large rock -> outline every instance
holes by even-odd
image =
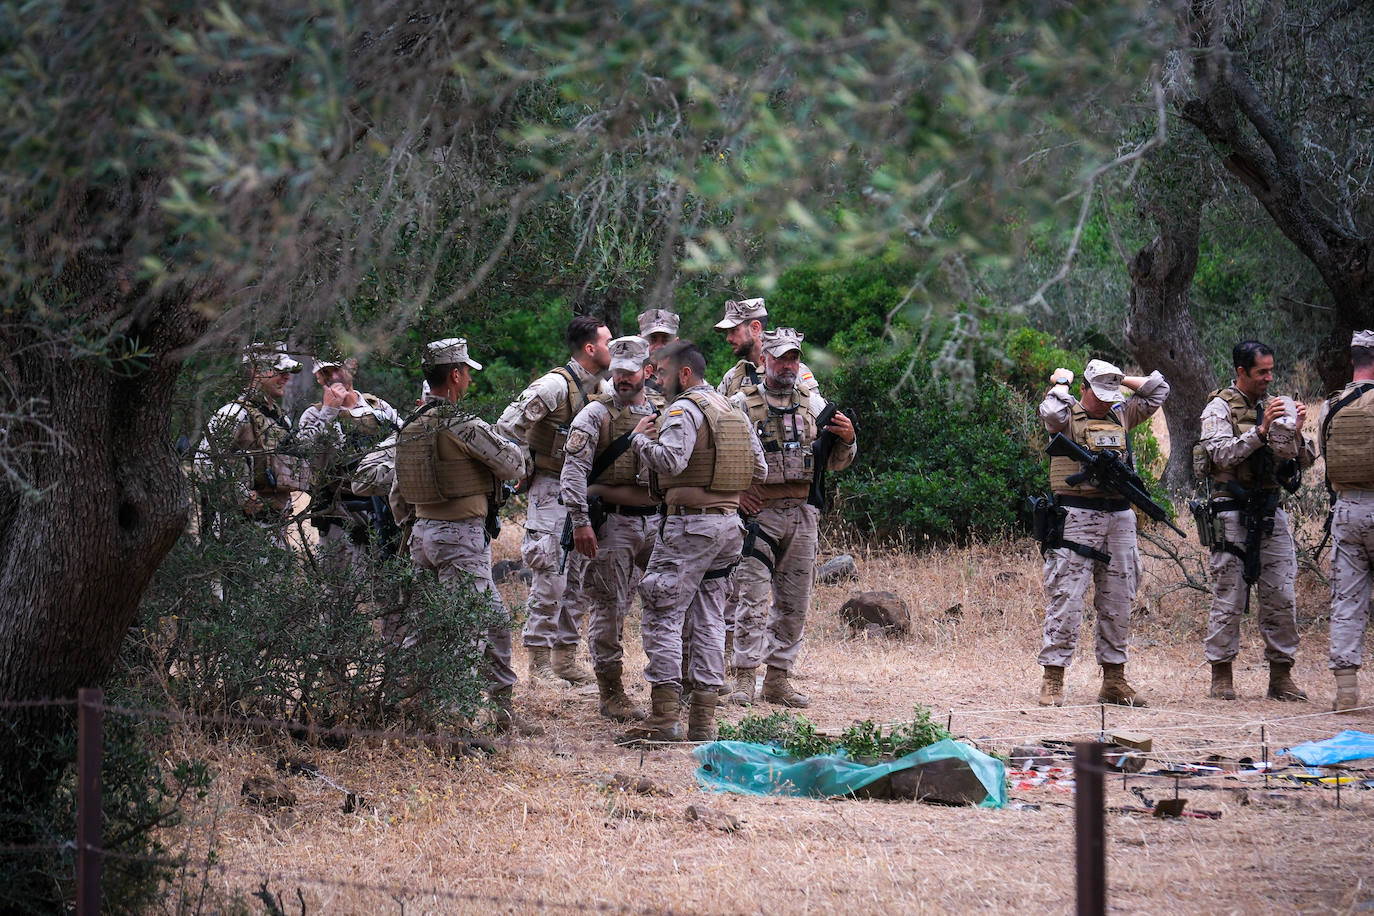
[[[967,762],[957,758],[945,758],[924,763],[891,773],[891,796],[895,799],[913,799],[924,802],[959,806],[980,804],[987,797],[987,790]]]
[[[840,608],[839,615],[854,630],[880,632],[889,635],[903,635],[910,631],[910,609],[899,596],[889,591],[866,591],[854,595]]]
[[[846,554],[842,554],[821,565],[816,572],[817,581],[822,584],[833,584],[843,581],[858,580],[858,574],[856,562],[852,556]]]

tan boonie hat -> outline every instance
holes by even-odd
[[[726,302],[726,307],[724,319],[715,325],[716,329],[728,330],[748,321],[766,318],[768,313],[765,307],[765,300],[761,297],[741,300],[731,300]]]
[[[649,357],[649,344],[647,340],[638,336],[623,336],[609,342],[608,347],[611,357],[610,366],[611,370],[617,370],[635,372],[642,370]]]
[[[1119,368],[1103,360],[1094,359],[1086,365],[1083,375],[1084,379],[1089,385],[1095,396],[1104,403],[1118,403],[1124,401],[1125,397],[1121,390],[1123,374]]]
[[[670,311],[661,309],[652,309],[638,315],[639,332],[641,337],[647,338],[651,333],[665,333],[676,336],[680,326],[680,316]]]
[[[1361,330],[1354,332],[1350,347],[1374,348],[1374,330]]]
[[[447,338],[427,344],[422,360],[422,367],[429,368],[437,366],[465,364],[476,370],[482,370],[482,365],[469,357],[466,338]]]
[[[299,373],[303,367],[301,363],[290,357],[286,351],[286,345],[280,342],[273,344],[254,342],[245,352],[243,356],[243,362],[252,364],[260,368],[274,369],[278,372]]]
[[[763,332],[761,339],[761,347],[764,352],[775,357],[780,357],[793,350],[801,353],[801,345],[805,335],[793,328],[778,328],[778,329]]]

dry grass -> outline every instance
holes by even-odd
[[[184,732],[174,753],[207,756],[219,773],[215,794],[193,813],[198,832],[171,836],[198,849],[213,830],[226,871],[214,871],[214,886],[255,890],[264,874],[289,903],[301,887],[309,912],[438,912],[592,908],[692,912],[1067,910],[1074,902],[1072,793],[1052,786],[1012,790],[1013,801],[1040,806],[994,811],[896,803],[717,796],[696,789],[689,748],[640,753],[611,743],[619,727],[597,717],[593,691],[521,683],[517,700],[548,732],[540,738],[511,742],[489,760],[443,761],[421,747],[358,743],[341,752],[207,741]],[[1041,603],[1038,553],[1028,541],[916,553],[854,549],[863,578],[856,584],[820,588],[799,671],[816,722],[837,730],[855,719],[901,720],[920,702],[987,749],[1005,751],[1023,737],[1095,737],[1100,724],[1089,629],[1066,684],[1072,707],[1044,711],[1035,706]],[[1183,786],[1191,808],[1221,810],[1221,820],[1159,820],[1138,815],[1109,814],[1109,895],[1114,910],[1140,912],[1346,911],[1369,906],[1374,803],[1368,791],[1345,790],[1340,811],[1329,787],[1266,792],[1261,780],[1245,777],[1246,794]],[[1193,761],[1210,752],[1259,756],[1262,724],[1271,749],[1351,728],[1374,730],[1374,714],[1326,717],[1332,693],[1318,590],[1303,586],[1304,640],[1296,675],[1313,696],[1307,705],[1262,701],[1265,674],[1252,616],[1236,672],[1241,702],[1208,701],[1201,646],[1206,596],[1188,590],[1159,594],[1171,579],[1168,565],[1150,560],[1129,672],[1153,706],[1143,710],[1110,709],[1107,724],[1152,734],[1160,757]],[[287,777],[301,799],[294,811],[270,817],[241,804],[236,790],[246,775],[268,772],[284,751],[310,756],[330,779],[365,796],[362,812],[342,814],[340,792],[319,780]],[[892,589],[910,605],[916,629],[904,640],[852,638],[835,613],[852,590]],[[646,775],[673,793],[670,797],[629,796],[600,788],[597,781],[617,772]],[[728,834],[683,817],[687,805],[706,803],[744,821],[742,831]],[[1109,805],[1139,804],[1117,779],[1108,779]],[[627,633],[629,672],[644,664],[634,622]],[[514,555],[520,531],[512,524],[496,546],[497,559]],[[1173,794],[1169,780],[1134,778],[1152,797]],[[524,598],[515,584],[505,589],[513,608]],[[631,689],[642,704],[648,690],[636,676]],[[358,884],[392,886],[384,893]]]

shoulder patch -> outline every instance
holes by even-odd
[[[579,429],[571,431],[566,441],[565,446],[566,453],[579,453],[583,451],[588,442],[588,437],[586,433]]]
[[[684,412],[683,408],[673,408],[668,411],[668,417],[677,417],[682,416]]]

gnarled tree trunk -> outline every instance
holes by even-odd
[[[1200,415],[1208,394],[1215,386],[1215,379],[1204,354],[1190,313],[1190,291],[1198,259],[1200,205],[1191,202],[1180,211],[1157,215],[1159,233],[1153,241],[1139,250],[1128,264],[1132,285],[1124,339],[1134,358],[1146,370],[1159,370],[1170,383],[1171,392],[1163,407],[1170,440],[1169,458],[1163,481],[1170,493],[1181,494],[1192,486],[1191,448],[1200,436]]]

